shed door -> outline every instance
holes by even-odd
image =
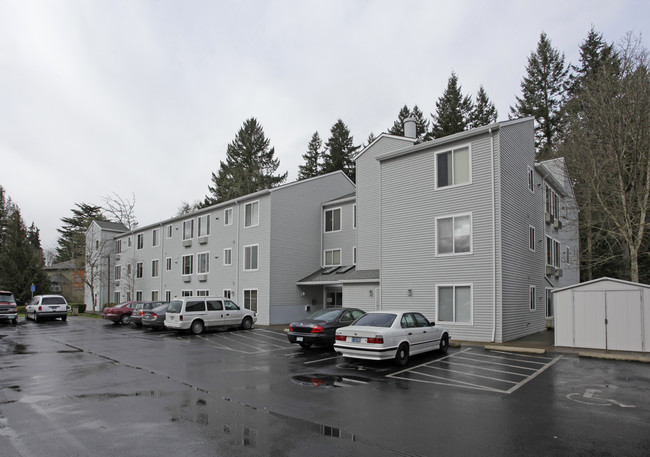
[[[606,326],[605,322],[606,316],[606,295],[600,291],[574,291],[574,315],[573,319],[574,325],[574,347],[605,349],[607,348]]]
[[[642,325],[641,302],[640,291],[610,291],[606,292],[607,314],[607,349],[613,350],[632,351],[642,351]]]

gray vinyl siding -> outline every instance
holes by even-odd
[[[545,315],[545,288],[548,284],[545,279],[544,197],[543,184],[539,186],[541,177],[534,172],[534,193],[528,189],[528,167],[534,168],[535,153],[533,120],[503,126],[500,130],[501,144],[499,162],[501,177],[500,184],[501,198],[502,282],[502,334],[496,341],[507,341],[543,330],[546,324]],[[531,312],[529,299],[530,286],[536,286],[536,310]],[[535,252],[529,251],[529,228],[532,224],[535,229]]]
[[[337,203],[330,205],[323,206],[323,217],[325,211],[337,208],[341,208],[341,230],[333,232],[325,232],[323,223],[321,229],[323,233],[323,252],[326,250],[341,249],[341,265],[353,265],[353,248],[356,242],[356,231],[353,227],[353,207],[356,201],[347,201],[343,203]],[[324,257],[321,260],[322,266],[326,265]]]
[[[382,231],[381,248],[381,309],[410,309],[422,312],[430,319],[437,320],[436,285],[447,284],[472,284],[473,314],[472,324],[445,323],[451,330],[454,338],[486,340],[490,338],[492,319],[492,242],[493,234],[492,225],[490,137],[486,134],[471,140],[467,139],[383,161],[381,171],[381,225]],[[436,256],[436,218],[467,213],[472,215],[472,253],[468,255]],[[466,185],[435,190],[435,152],[443,152],[457,146],[471,144],[472,183]]]
[[[352,284],[346,283],[343,288],[343,300],[344,306],[359,308],[366,312],[375,311],[375,294],[378,290],[378,283],[368,283]],[[370,293],[372,290],[372,296]]]
[[[358,261],[357,266],[359,270],[366,270],[379,269],[380,263],[380,164],[375,158],[384,153],[411,146],[414,140],[386,135],[382,135],[356,158],[356,174],[358,214],[357,243]]]

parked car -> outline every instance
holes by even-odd
[[[394,359],[397,364],[403,366],[407,364],[410,356],[428,351],[439,350],[443,353],[447,351],[450,338],[448,330],[431,322],[419,312],[403,311],[377,311],[368,313],[360,318],[351,325],[337,330],[336,335],[335,350],[344,357],[374,360],[381,360]]]
[[[142,319],[145,311],[150,310],[164,303],[163,301],[152,301],[150,302],[145,302],[137,303],[131,314],[130,322],[134,324],[138,327],[142,327]]]
[[[130,323],[133,310],[137,304],[142,302],[136,301],[131,301],[123,303],[110,307],[103,308],[102,315],[102,319],[110,320],[115,323],[119,323],[123,325],[126,325]]]
[[[229,299],[220,297],[183,297],[171,301],[166,311],[165,324],[166,328],[178,330],[190,330],[195,334],[201,334],[206,327],[239,327],[243,329],[250,329],[257,320],[257,314],[250,310],[242,309]]]
[[[44,318],[54,319],[59,318],[65,322],[70,308],[65,298],[59,295],[38,295],[33,297],[25,309],[25,316],[32,319],[36,322]]]
[[[13,293],[8,291],[0,291],[0,320],[9,321],[16,326],[17,323],[17,307],[15,299]]]
[[[142,326],[154,329],[164,328],[164,324],[166,313],[169,304],[170,303],[166,302],[150,310],[144,310],[142,317]]]
[[[297,343],[304,348],[310,348],[313,344],[320,345],[327,345],[332,346],[335,342],[335,335],[336,329],[352,324],[354,321],[366,313],[362,310],[354,308],[324,308],[299,321],[291,322],[287,336],[290,343]]]

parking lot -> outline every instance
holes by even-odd
[[[346,360],[327,348],[304,349],[289,343],[281,328],[256,327],[249,331],[211,331],[197,336],[139,329],[81,317],[62,322],[24,323],[0,328],[0,444],[8,456],[47,455],[224,455],[438,455],[463,455],[480,449],[480,455],[647,455],[648,444],[650,378],[647,364],[581,359],[573,355],[548,354],[541,356],[489,351],[477,346],[451,348],[447,354],[431,353],[413,357],[404,369],[390,363]]]

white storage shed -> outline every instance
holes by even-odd
[[[555,346],[642,352],[650,352],[650,286],[606,277],[553,291],[553,301],[555,305]]]

